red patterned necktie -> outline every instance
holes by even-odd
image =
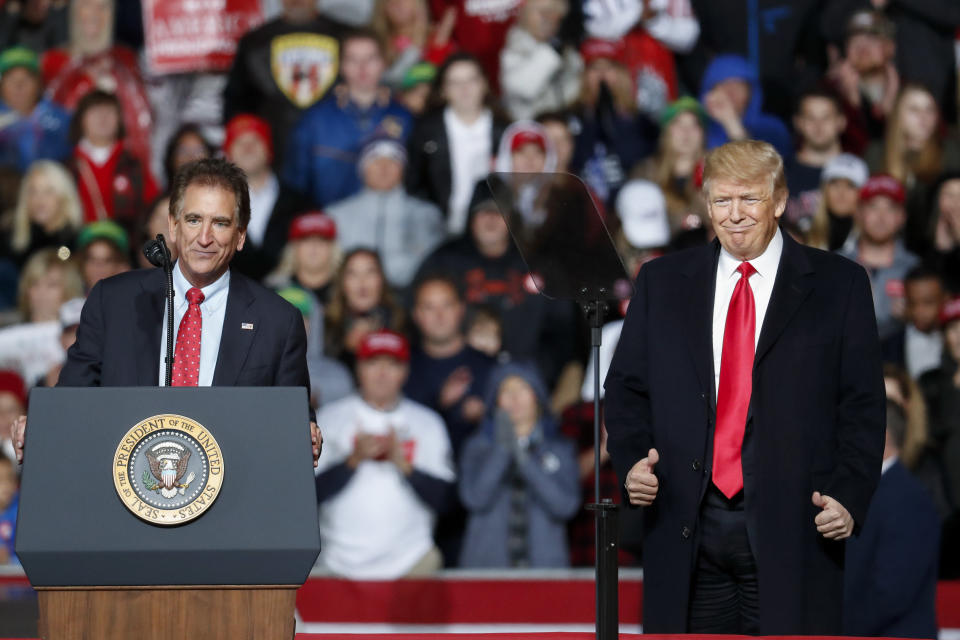
[[[756,271],[750,263],[742,262],[738,268],[741,276],[733,291],[725,322],[717,403],[717,416],[714,440],[712,478],[715,485],[729,498],[733,498],[743,487],[743,478],[741,456],[746,421],[752,390],[752,374],[755,351],[755,302],[748,278]]]
[[[189,306],[180,323],[176,341],[174,361],[172,372],[172,386],[198,386],[201,340],[202,318],[200,306],[205,297],[201,289],[194,287],[187,291],[186,296]]]

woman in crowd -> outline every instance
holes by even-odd
[[[69,28],[70,36],[67,48],[49,50],[43,60],[43,73],[47,81],[48,93],[54,101],[71,110],[76,109],[82,97],[95,88],[116,94],[122,111],[122,120],[129,139],[130,150],[146,166],[150,161],[150,140],[153,118],[136,52],[124,46],[113,44],[115,0],[71,0],[70,5]]]
[[[76,187],[70,174],[58,163],[47,160],[39,160],[32,163],[21,184],[20,193],[12,217],[8,243],[9,256],[20,266],[37,250],[49,247],[66,248],[65,257],[73,249],[77,234],[82,223],[82,214]]]
[[[369,332],[381,329],[402,330],[404,314],[387,282],[380,259],[376,252],[365,248],[361,248],[348,252],[345,256],[333,286],[332,297],[325,314],[325,337],[327,344],[327,354],[338,359],[353,371],[356,350],[362,337]]]
[[[906,202],[907,222],[905,228],[905,240],[908,249],[922,256],[929,250],[931,193],[933,185],[942,172],[960,169],[960,146],[953,137],[944,136],[944,124],[934,97],[924,86],[908,83],[900,91],[887,124],[884,142],[873,142],[865,153],[865,159],[872,173],[885,172],[896,178],[905,186],[907,193]]]
[[[906,431],[904,437],[904,442],[899,454],[900,461],[919,479],[928,490],[942,517],[948,515],[951,506],[945,488],[942,469],[931,445],[926,402],[918,384],[903,367],[892,363],[886,363],[883,369],[887,399],[894,402],[903,409],[906,420]]]
[[[570,564],[565,522],[574,516],[580,505],[580,490],[577,463],[573,443],[559,433],[556,421],[549,413],[549,400],[546,387],[534,368],[511,362],[491,372],[487,396],[488,415],[475,434],[465,442],[461,458],[460,497],[469,514],[459,565],[466,568],[519,567],[564,567]]]
[[[931,226],[933,230],[932,250],[929,255],[930,262],[935,265],[943,276],[947,288],[956,293],[960,292],[960,170],[942,175],[933,191],[932,203]]]
[[[960,551],[955,543],[960,532],[960,297],[953,297],[943,305],[940,318],[944,337],[944,347],[941,367],[921,374],[919,383],[927,403],[931,443],[938,456],[944,476],[948,498],[950,502],[950,514],[945,518],[941,551],[941,578],[960,578]]]
[[[9,368],[19,372],[30,387],[51,368],[63,360],[64,353],[60,343],[61,327],[59,320],[59,308],[66,301],[83,295],[83,284],[74,264],[60,257],[56,249],[46,248],[38,251],[26,262],[19,283],[18,306],[24,322],[0,330],[0,368]]]
[[[383,78],[384,83],[394,88],[400,87],[408,71],[419,62],[424,61],[439,67],[454,50],[451,36],[456,17],[456,10],[451,8],[445,11],[438,26],[431,25],[429,8],[426,0],[377,0],[370,25],[384,44],[388,67]]]
[[[831,251],[841,248],[853,229],[853,219],[859,200],[860,189],[868,178],[868,170],[866,164],[858,157],[851,154],[843,153],[830,160],[824,167],[821,174],[821,195],[818,207],[812,218],[797,220],[797,227],[807,245]]]
[[[217,151],[216,147],[204,137],[202,127],[195,123],[185,123],[174,132],[167,144],[163,161],[163,166],[167,188],[171,186],[176,172],[184,165],[201,159],[213,157]]]
[[[331,291],[334,278],[341,261],[341,251],[337,241],[337,229],[334,220],[322,212],[313,212],[301,215],[294,219],[290,227],[287,244],[278,267],[266,280],[268,285],[278,289],[294,286],[311,292],[320,304],[326,306],[332,299]]]
[[[431,201],[447,214],[447,229],[451,234],[460,235],[465,229],[468,205],[476,182],[489,173],[496,146],[507,124],[492,108],[492,96],[480,63],[469,54],[458,53],[449,57],[437,73],[434,90],[437,107],[418,120],[408,141],[408,163],[406,169],[405,182],[408,194]]]
[[[682,97],[671,104],[663,112],[660,119],[661,132],[657,152],[643,163],[638,170],[639,176],[656,183],[665,196],[672,233],[710,225],[699,188],[695,184],[694,176],[696,168],[705,156],[705,137],[706,115],[699,103],[693,97]]]

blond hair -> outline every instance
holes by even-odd
[[[710,151],[705,158],[702,189],[704,197],[708,198],[710,186],[713,180],[726,180],[741,183],[749,183],[766,182],[769,186],[769,194],[777,200],[786,200],[788,192],[782,157],[770,143],[756,140],[742,140],[727,143]]]
[[[394,36],[398,33],[395,25],[391,24],[386,12],[386,6],[389,0],[377,0],[374,6],[370,23],[371,30],[376,33],[384,47],[384,56],[387,64],[392,64],[397,58],[399,53],[394,47]],[[417,21],[409,37],[414,45],[423,48],[427,42],[430,28],[429,11],[426,0],[417,0]]]
[[[29,322],[33,320],[31,316],[33,310],[30,306],[29,291],[43,276],[55,269],[62,269],[64,277],[62,302],[84,295],[83,281],[77,268],[72,262],[61,259],[57,249],[48,248],[39,250],[32,255],[23,268],[18,285],[18,308],[25,320]]]
[[[903,367],[888,362],[883,368],[883,377],[893,380],[897,386],[902,398],[896,398],[888,396],[888,400],[895,402],[903,409],[906,421],[906,426],[903,442],[900,446],[900,457],[906,467],[911,469],[915,467],[929,440],[927,408],[923,395],[918,384],[907,372]]]
[[[919,151],[911,151],[906,148],[906,136],[902,120],[903,105],[907,96],[915,92],[923,93],[930,97],[936,107],[936,100],[927,88],[918,84],[907,84],[901,90],[896,99],[892,112],[887,121],[884,144],[884,170],[905,185],[910,185],[915,178],[925,182],[931,181],[940,173],[942,165],[942,151],[936,127],[930,137]],[[938,127],[941,120],[938,112]]]
[[[66,227],[77,232],[82,225],[82,212],[76,187],[73,178],[59,163],[48,160],[37,160],[30,165],[20,187],[17,203],[13,214],[11,246],[16,252],[23,252],[29,247],[31,240],[31,224],[26,197],[31,181],[40,175],[44,175],[58,193],[59,199],[57,212],[58,224],[60,228]]]

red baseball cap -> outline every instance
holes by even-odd
[[[26,386],[22,377],[16,372],[12,370],[0,370],[0,392],[7,392],[13,394],[20,403],[22,407],[26,407],[27,403],[27,395]]]
[[[886,174],[878,174],[871,177],[865,182],[860,191],[860,201],[866,201],[878,196],[886,196],[899,204],[903,204],[905,200],[905,192],[901,183],[895,178]]]
[[[625,46],[622,40],[607,40],[596,38],[590,38],[581,43],[581,56],[585,65],[589,65],[599,59],[607,59],[621,64],[625,64]]]
[[[239,114],[228,121],[225,127],[225,137],[223,147],[223,151],[228,153],[233,143],[239,136],[249,132],[257,134],[263,141],[267,148],[268,154],[272,160],[273,154],[272,132],[269,123],[265,120],[257,116],[249,114]]]
[[[523,146],[527,144],[536,144],[542,151],[546,152],[546,141],[540,133],[530,130],[522,130],[515,134],[510,143],[510,153],[515,152]]]
[[[940,320],[941,326],[945,326],[952,321],[960,319],[960,297],[953,297],[946,301],[943,305],[940,312]]]
[[[334,240],[337,236],[337,230],[335,221],[325,213],[317,211],[303,214],[295,218],[291,223],[288,235],[288,240],[293,241],[313,236],[319,236],[328,240]]]
[[[389,330],[379,330],[365,334],[361,340],[356,353],[357,360],[362,360],[384,355],[392,357],[403,362],[408,362],[410,358],[410,351],[408,341],[400,334]]]

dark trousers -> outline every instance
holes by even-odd
[[[699,525],[699,547],[694,574],[688,616],[688,634],[759,634],[759,607],[757,570],[747,533],[742,491],[732,499],[728,499],[711,483],[701,507]]]

